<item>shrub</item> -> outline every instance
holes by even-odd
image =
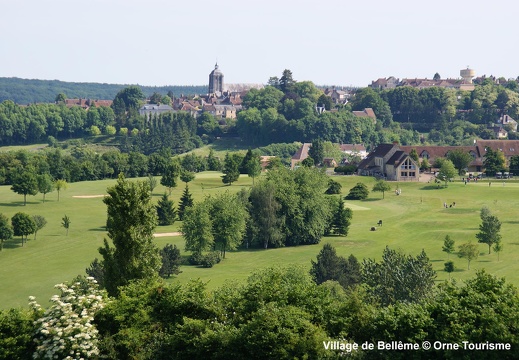
[[[342,185],[332,179],[330,179],[328,183],[328,189],[324,192],[327,194],[340,194],[342,189]]]
[[[344,198],[350,200],[363,200],[367,198],[369,194],[369,191],[366,185],[362,183],[357,183],[350,191],[348,195]]]
[[[351,174],[355,172],[357,168],[355,165],[343,165],[336,167],[333,172],[347,174]]]
[[[203,259],[203,255],[201,253],[197,252],[196,252],[192,254],[188,259],[189,264],[194,265],[199,265],[201,264]]]
[[[220,256],[218,252],[213,252],[206,254],[202,259],[201,265],[206,268],[210,268],[219,263],[221,260]]]

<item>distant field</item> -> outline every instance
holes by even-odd
[[[484,204],[502,221],[503,249],[498,262],[496,254],[488,255],[488,246],[480,244],[480,257],[471,263],[471,270],[467,271],[467,261],[451,255],[456,267],[453,278],[466,279],[473,276],[476,270],[482,268],[519,286],[519,240],[517,236],[519,228],[519,183],[493,181],[492,186],[485,182],[465,184],[458,181],[443,189],[427,183],[391,183],[393,191],[387,192],[384,200],[381,193],[371,193],[367,201],[347,201],[346,205],[353,209],[353,220],[348,237],[326,237],[317,245],[264,250],[258,249],[228,252],[225,260],[211,269],[183,266],[181,274],[169,281],[185,283],[192,279],[201,278],[212,289],[232,280],[243,281],[253,270],[277,264],[297,263],[309,267],[324,243],[331,243],[340,255],[354,254],[360,259],[367,257],[380,259],[385,245],[415,255],[424,248],[438,274],[438,282],[448,278],[443,268],[448,255],[441,251],[445,235],[449,234],[456,242],[456,246],[466,241],[474,241],[480,223],[479,211]],[[79,198],[74,196],[104,195],[107,187],[114,184],[115,180],[74,183],[61,193],[61,201],[57,202],[57,192],[47,194],[47,201],[42,204],[42,196],[28,197],[27,206],[23,206],[23,197],[12,192],[9,186],[0,186],[0,212],[10,217],[18,211],[45,216],[49,224],[38,233],[37,241],[31,238],[22,249],[19,237],[6,243],[0,255],[0,281],[2,288],[0,295],[0,308],[26,306],[28,295],[34,295],[44,305],[54,292],[53,285],[70,280],[78,274],[84,274],[84,270],[95,257],[99,257],[97,250],[106,235],[104,228],[107,210],[100,197]],[[189,186],[196,200],[221,191],[235,192],[251,186],[252,180],[244,175],[233,186],[223,186],[218,172],[203,172]],[[373,178],[350,176],[334,176],[343,186],[343,196],[358,182],[365,182],[371,190]],[[184,254],[183,240],[181,236],[155,238],[160,248],[167,243],[176,244]],[[72,219],[69,235],[65,237],[65,229],[61,227],[61,218],[66,214]],[[176,205],[185,186],[181,183],[173,190],[172,197]],[[156,232],[177,232],[181,223],[177,222],[171,226],[157,228]],[[153,191],[155,203],[165,189],[160,186]],[[383,219],[383,226],[371,231],[379,219]],[[443,208],[444,203],[457,202],[454,208]],[[393,193],[397,185],[403,190],[399,197]]]

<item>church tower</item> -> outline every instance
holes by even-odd
[[[223,80],[224,76],[222,72],[220,71],[217,62],[215,65],[215,69],[210,73],[209,78],[209,89],[208,94],[214,94],[221,95],[223,91],[223,84],[224,86]]]

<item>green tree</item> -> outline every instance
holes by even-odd
[[[496,252],[498,255],[498,262],[499,260],[499,255],[503,249],[503,246],[500,240],[499,242],[495,243],[493,247],[495,253]]]
[[[448,235],[446,235],[444,241],[443,248],[442,246],[442,251],[447,253],[448,255],[449,258],[450,256],[450,254],[454,252],[455,248],[455,241]]]
[[[160,250],[160,254],[162,258],[162,265],[159,271],[159,275],[164,278],[170,278],[172,274],[176,275],[180,273],[180,265],[181,261],[180,250],[175,246],[177,245],[166,244],[163,249]]]
[[[443,161],[438,173],[437,178],[445,182],[445,187],[449,186],[448,185],[448,182],[456,176],[457,172],[452,161],[448,160],[444,160],[446,161]]]
[[[479,227],[480,232],[476,234],[476,239],[477,237],[479,243],[484,243],[488,245],[489,249],[489,255],[491,252],[491,247],[496,244],[501,242],[501,236],[500,232],[501,228],[501,223],[497,217],[492,215],[488,215],[490,216],[486,216],[482,219],[482,223]]]
[[[144,182],[131,182],[125,179],[124,175],[120,174],[116,185],[108,188],[107,192],[109,196],[105,197],[103,201],[107,206],[109,228],[108,229],[108,237],[112,240],[114,247],[110,246],[105,238],[103,247],[98,249],[103,258],[102,262],[104,270],[105,281],[104,286],[111,296],[118,294],[118,288],[135,279],[148,279],[157,276],[161,263],[159,251],[155,245],[153,239],[154,230],[157,223],[157,217],[155,209],[152,203],[148,185]]]
[[[204,251],[208,250],[214,246],[214,237],[212,231],[212,220],[210,216],[208,203],[204,201],[193,205],[185,209],[181,231],[186,242],[185,247],[186,251],[191,251],[196,254],[200,254]]]
[[[451,161],[456,169],[458,170],[458,175],[462,175],[465,173],[465,169],[467,169],[469,164],[474,160],[472,156],[469,153],[459,149],[455,149],[455,150],[449,152],[447,156],[447,159]]]
[[[50,175],[50,174],[46,173],[45,174],[39,175],[37,177],[38,191],[43,194],[43,204],[45,201],[45,195],[50,192],[54,189],[54,184]]]
[[[7,309],[0,311],[0,359],[5,360],[17,359],[15,360],[33,359],[33,354],[36,347],[33,337],[36,328],[34,322],[39,314],[27,309],[20,308]]]
[[[193,206],[194,201],[192,195],[189,190],[187,183],[186,186],[180,199],[178,210],[178,217],[180,221],[184,220],[184,215],[187,209]]]
[[[309,156],[308,156],[299,163],[302,166],[308,168],[314,167],[315,166],[315,162],[313,158]]]
[[[181,172],[181,168],[179,163],[175,160],[173,160],[165,167],[164,172],[160,181],[161,185],[167,187],[169,191],[169,195],[171,195],[172,188],[176,187],[177,185],[177,180]]]
[[[63,226],[66,230],[66,234],[68,237],[68,233],[70,226],[71,222],[70,218],[66,215],[64,215],[64,217],[62,219],[62,228]]]
[[[156,207],[158,219],[158,225],[162,226],[174,224],[176,217],[176,210],[174,206],[174,202],[168,198],[168,196],[165,192],[158,202]]]
[[[345,199],[350,200],[364,200],[368,197],[369,193],[369,191],[367,187],[364,183],[357,183],[349,192]]]
[[[287,69],[285,69],[282,74],[281,78],[279,80],[279,87],[282,92],[286,94],[286,93],[291,92],[295,83],[291,70]]]
[[[279,217],[279,213],[281,206],[276,199],[276,191],[274,183],[263,181],[252,187],[249,198],[251,206],[249,211],[251,219],[251,225],[253,233],[252,237],[253,242],[258,242],[266,250],[269,246],[276,247],[283,247],[282,222]]]
[[[4,250],[3,249],[4,242],[8,240],[12,239],[14,233],[12,228],[10,224],[9,225],[9,220],[7,216],[0,214],[0,251]]]
[[[377,180],[372,189],[373,192],[382,192],[383,196],[383,200],[385,197],[385,192],[391,190],[391,186],[390,185],[387,181],[383,180]]]
[[[34,215],[33,214],[32,219],[35,225],[34,238],[34,240],[36,240],[37,232],[43,228],[47,223],[46,219],[42,216],[40,215]]]
[[[474,244],[469,242],[461,245],[458,247],[459,251],[458,253],[458,257],[462,258],[466,258],[468,262],[468,270],[470,270],[470,265],[471,261],[478,258],[479,254],[479,249],[477,244]]]
[[[213,171],[219,171],[223,168],[222,167],[220,160],[214,155],[214,152],[212,148],[210,148],[209,154],[207,160],[207,162],[208,170]]]
[[[353,214],[352,210],[344,206],[344,200],[340,197],[337,203],[337,207],[334,213],[333,221],[332,225],[332,229],[335,234],[343,236],[347,236],[348,234],[350,224],[351,226],[351,221]]]
[[[505,163],[506,163],[504,155],[502,151],[498,150],[493,150],[489,147],[486,147],[486,151],[484,157],[483,165],[485,169],[485,173],[489,176],[495,176],[496,172],[500,172],[505,170]]]
[[[312,277],[317,284],[321,284],[327,281],[332,280],[339,282],[344,288],[347,288],[360,283],[361,272],[360,265],[355,257],[352,255],[347,259],[337,255],[336,250],[331,244],[327,243],[323,247],[319,253],[315,262],[311,260],[312,266],[310,270]]]
[[[240,201],[236,195],[226,192],[207,199],[209,202],[209,211],[212,222],[212,231],[216,248],[220,250],[222,258],[225,258],[227,250],[235,250],[242,242],[245,231],[247,213],[246,212],[244,204]]]
[[[187,186],[187,183],[193,181],[195,178],[195,173],[194,173],[190,171],[182,170],[180,174],[180,177],[181,181],[185,182]]]
[[[509,165],[509,170],[511,174],[514,174],[519,175],[519,155],[515,155],[510,158]]]
[[[240,173],[239,168],[242,158],[237,154],[232,154],[226,153],[222,173],[223,171],[222,182],[225,184],[232,185],[232,183],[238,181]]]
[[[24,195],[24,207],[26,204],[26,195],[36,195],[38,192],[38,184],[36,176],[31,172],[27,171],[23,171],[22,173],[13,177],[13,182],[11,190],[20,195]]]
[[[390,249],[386,246],[383,252],[382,260],[379,264],[372,259],[365,259],[362,268],[362,274],[363,282],[368,285],[370,293],[380,300],[382,305],[386,306],[401,301],[415,302],[423,299],[429,296],[434,285],[434,280],[436,276],[429,259],[423,250],[419,255],[415,257]]]
[[[317,166],[324,163],[323,162],[325,154],[325,149],[323,140],[319,139],[318,139],[314,141],[313,141],[308,153],[308,154],[314,161],[314,165]]]
[[[417,152],[415,148],[412,148],[409,154],[409,155],[417,164],[419,161],[419,157]]]
[[[15,236],[21,236],[22,242],[22,247],[24,244],[24,240],[27,241],[28,236],[36,231],[36,225],[33,220],[28,214],[24,213],[18,212],[11,218],[11,222],[13,230]]]
[[[147,180],[151,195],[153,192],[157,185],[157,180],[153,175],[149,174]]]
[[[65,190],[68,186],[67,181],[63,179],[57,179],[54,183],[54,187],[56,188],[58,195],[58,202],[60,199],[60,194],[61,190]]]
[[[55,103],[64,103],[67,98],[67,97],[64,93],[61,93],[57,94],[55,99]]]
[[[449,275],[449,279],[451,278],[451,274],[455,269],[454,264],[455,263],[451,260],[444,263],[444,269]]]
[[[325,193],[329,195],[336,194],[340,194],[342,189],[342,185],[338,182],[332,179],[329,179],[328,186],[328,188]]]

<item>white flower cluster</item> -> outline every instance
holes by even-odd
[[[61,295],[54,295],[51,299],[52,304],[34,324],[38,327],[34,338],[38,346],[32,358],[39,359],[88,359],[97,357],[99,353],[97,345],[98,341],[97,337],[98,331],[92,323],[95,313],[104,306],[105,300],[104,293],[100,291],[94,278],[88,276],[87,281],[88,287],[78,282],[71,285],[59,284],[55,286],[61,291]],[[34,296],[29,298],[29,304],[36,313],[42,313],[40,305],[36,303]]]

